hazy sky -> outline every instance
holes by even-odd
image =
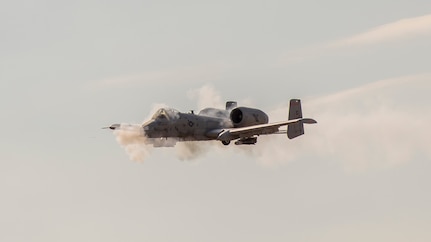
[[[407,1],[212,1],[68,1],[0,1],[0,102],[3,129],[0,139],[0,241],[332,241],[431,241],[431,176],[431,67],[431,2],[423,0]],[[132,161],[110,132],[99,128],[118,122],[140,123],[150,115],[155,106],[164,104],[182,111],[197,110],[208,105],[222,106],[226,100],[237,100],[242,104],[252,105],[269,112],[271,121],[287,119],[289,98],[302,98],[304,116],[315,118],[320,123],[306,126],[306,135],[292,141],[283,136],[259,138],[254,147],[222,146],[219,142],[199,144],[197,154],[184,154],[184,143],[175,148],[150,149],[143,163]]]

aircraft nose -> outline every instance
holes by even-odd
[[[150,121],[147,122],[142,125],[142,127],[146,135],[149,136],[149,135],[154,129],[154,122]]]

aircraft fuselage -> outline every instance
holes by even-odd
[[[145,135],[149,138],[163,138],[167,137],[178,138],[182,140],[207,140],[214,139],[207,133],[212,130],[216,130],[233,127],[232,122],[228,119],[224,118],[220,118],[205,116],[189,113],[177,113],[175,117],[170,119],[160,118],[153,119],[143,124],[143,128],[145,132]]]

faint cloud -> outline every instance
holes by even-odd
[[[431,33],[431,14],[418,17],[408,18],[403,19],[390,23],[379,26],[372,29],[363,33],[337,41],[328,46],[334,48],[347,46],[358,45],[364,45],[381,43],[400,39],[404,38],[415,37]]]
[[[350,49],[353,47],[358,47],[384,43],[428,35],[431,34],[431,14],[422,16],[402,19],[394,22],[381,25],[359,34],[333,41],[328,43],[318,44],[289,52],[282,57],[280,61],[282,64],[300,62],[308,59],[312,59],[336,51]]]

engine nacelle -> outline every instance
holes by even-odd
[[[249,108],[245,107],[240,107],[233,109],[230,114],[230,118],[235,128],[236,127],[244,127],[254,125],[263,124],[267,124],[269,120],[267,114],[262,111],[258,109]]]

